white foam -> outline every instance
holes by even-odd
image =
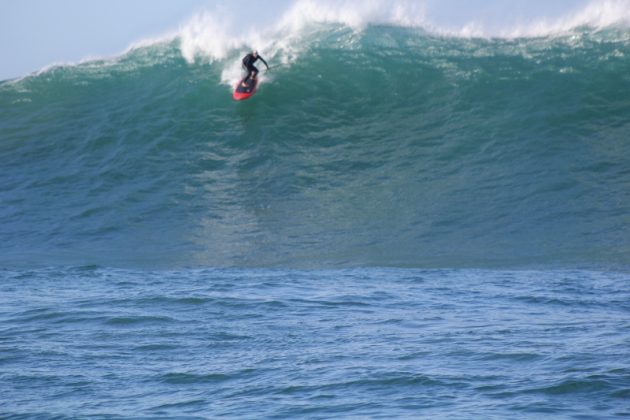
[[[198,14],[192,17],[180,30],[179,35],[182,56],[190,63],[200,60],[212,63],[229,59],[233,61],[223,64],[222,82],[229,85],[235,84],[241,75],[240,57],[252,49],[257,49],[265,59],[272,59],[274,63],[289,64],[295,60],[307,45],[303,42],[318,24],[328,24],[339,25],[360,31],[370,24],[382,24],[406,26],[419,26],[424,20],[425,12],[423,2],[404,0],[394,2],[382,0],[336,0],[296,0],[287,9],[279,13],[276,21],[262,29],[252,26],[243,31],[226,8]]]
[[[343,0],[339,1],[321,0],[297,0],[286,10],[280,13],[278,19],[265,29],[260,30],[255,27],[248,27],[245,32],[237,25],[227,9],[211,12],[206,12],[196,15],[182,27],[179,34],[182,54],[187,61],[192,62],[200,58],[204,58],[211,62],[227,58],[234,49],[245,50],[255,48],[272,54],[296,52],[295,42],[304,38],[305,33],[315,24],[338,24],[360,31],[370,24],[384,24],[406,26],[419,26],[425,23],[423,2],[400,0],[395,2],[380,0]]]

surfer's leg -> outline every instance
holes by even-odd
[[[246,67],[248,73],[246,77],[243,81],[242,85],[244,88],[251,77],[252,80],[256,80],[256,76],[258,72],[258,70],[255,66],[251,65]]]
[[[247,82],[251,76],[251,73],[249,67],[247,67],[244,65],[243,64],[243,68],[246,72],[247,70],[247,75],[243,80],[241,84],[244,88],[245,86],[246,88]]]

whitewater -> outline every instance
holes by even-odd
[[[171,34],[134,44],[122,55],[54,65],[17,79],[0,82],[0,362],[0,418],[140,417],[243,418],[417,417],[458,418],[622,417],[630,415],[630,276],[630,7],[627,1],[596,1],[559,18],[491,25],[481,21],[442,26],[431,19],[430,2],[290,1],[272,25],[239,32],[232,15],[221,9],[199,12]],[[231,100],[231,90],[241,75],[240,58],[255,47],[273,68],[263,73],[257,96],[240,104]]]

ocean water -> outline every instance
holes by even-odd
[[[136,417],[325,418],[341,417],[508,418],[607,418],[630,415],[630,320],[630,285],[626,274],[585,271],[555,271],[375,269],[315,270],[194,269],[173,271],[137,271],[92,267],[2,271],[0,291],[4,301],[0,313],[1,413],[10,418]]]
[[[139,46],[118,57],[52,67],[17,80],[0,82],[0,417],[13,418],[225,417],[232,418],[424,417],[429,418],[604,418],[630,415],[630,33],[626,25],[582,26],[536,36],[484,38],[440,34],[413,26],[378,24],[356,28],[346,22],[325,21],[301,27],[261,49],[273,69],[263,75],[257,96],[241,104],[231,101],[231,87],[240,75],[237,63],[246,50],[238,41],[218,49],[189,40],[194,32]]]

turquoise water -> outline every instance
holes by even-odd
[[[562,36],[512,39],[473,39],[441,37],[406,28],[370,27],[360,33],[333,25],[313,33],[297,59],[267,72],[254,99],[235,104],[224,74],[241,55],[235,50],[222,60],[184,60],[178,39],[137,48],[115,59],[52,68],[24,78],[0,83],[0,391],[0,414],[4,417],[125,417],[129,416],[266,417],[429,417],[470,418],[630,416],[630,296],[628,266],[630,259],[630,33],[624,28],[579,29]]]
[[[311,44],[300,61],[273,71],[252,102],[233,103],[229,87],[220,83],[223,64],[186,64],[175,43],[139,49],[116,61],[59,68],[0,87],[2,190],[0,260],[6,263],[126,266],[253,266],[329,267],[348,266],[445,267],[532,264],[629,263],[630,179],[628,156],[630,65],[627,32],[585,33],[566,38],[495,41],[434,38],[406,29],[373,28],[357,40],[353,32],[338,30]]]

